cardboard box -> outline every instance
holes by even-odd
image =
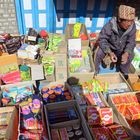
[[[67,54],[56,54],[55,57],[55,66],[56,68],[60,68],[67,67]]]
[[[56,82],[57,81],[61,81],[59,80],[66,81],[67,81],[68,74],[67,71],[67,67],[65,67],[59,68],[61,67],[55,69]]]
[[[53,75],[46,75],[45,78],[47,80],[44,80],[48,82],[52,82],[56,81],[55,74],[51,74]]]
[[[134,126],[132,126],[128,123],[125,117],[126,116],[124,116],[119,112],[117,108],[113,102],[113,97],[117,95],[112,94],[110,95],[109,96],[108,101],[109,105],[113,108],[114,112],[122,125],[126,128],[130,135],[131,134],[133,136],[140,136],[140,128],[137,126],[132,125]],[[129,96],[131,94],[132,95],[133,94],[137,96],[137,93],[135,92],[130,92],[126,93],[123,93]],[[135,124],[138,125],[138,124],[139,123]],[[121,93],[120,96],[122,95]]]
[[[68,79],[71,84],[74,84],[76,79],[77,80],[80,82],[88,81],[85,79],[91,79],[94,75],[95,71],[95,67],[94,66],[91,52],[90,48],[86,47],[87,51],[88,51],[89,59],[91,70],[91,72],[87,72],[75,73],[70,73],[69,68],[68,71]],[[81,48],[84,49],[85,49],[85,47]]]
[[[134,83],[139,81],[137,80],[140,80],[137,74],[136,73],[134,74],[128,74],[128,81],[130,85],[130,86]]]
[[[65,31],[66,39],[72,39],[73,38],[72,35],[74,24],[67,24],[66,30]],[[86,31],[86,27],[83,23],[81,28],[84,34],[88,36],[87,29]],[[82,42],[82,46],[89,46],[89,40],[82,40],[81,44]]]
[[[88,140],[92,140],[92,138],[90,134],[87,126],[85,121],[83,117],[83,114],[81,117],[81,112],[79,112],[79,108],[77,102],[73,100],[74,101],[70,101],[61,103],[57,103],[50,105],[52,104],[48,105],[44,105],[45,114],[47,117],[47,112],[48,108],[50,110],[55,109],[59,109],[67,107],[73,107],[73,105],[76,110],[77,116],[78,114],[78,118],[77,120],[73,120],[68,122],[69,121],[60,123],[53,125],[53,126],[49,124],[48,118],[46,118],[46,122],[48,127],[46,128],[48,128],[49,136],[49,140],[52,140],[51,133],[50,134],[50,129],[51,129],[55,128],[54,129],[66,127],[70,126],[74,124],[81,124],[84,134],[84,137]]]
[[[38,61],[38,59],[30,60],[32,59],[26,59],[18,58],[18,65],[23,65],[24,64],[28,65],[35,64],[39,64]]]
[[[116,73],[101,74],[95,76],[95,79],[100,80],[100,81],[109,83],[111,89],[113,89],[113,84],[116,85],[114,84],[126,83],[127,87],[128,92],[129,91],[132,91],[132,88],[131,87],[125,79],[121,73],[116,72]]]
[[[135,91],[136,91],[140,89],[140,79],[136,73],[134,74],[129,74],[128,76],[128,80],[127,80],[134,92]]]
[[[16,140],[18,137],[18,128],[19,122],[18,111],[15,107],[5,107],[1,110],[5,109],[3,110],[7,111],[11,108],[12,110],[11,109],[12,113],[10,119],[8,123],[8,125],[6,129],[6,133],[4,137],[4,138],[1,139],[8,140]]]
[[[27,81],[23,82],[19,82],[14,84],[3,85],[0,87],[2,91],[4,88],[9,88],[17,86],[18,88],[18,86],[22,87],[20,86],[25,86],[31,84],[35,86],[36,87],[35,81]]]
[[[61,109],[65,110],[64,109],[74,108],[75,111],[78,118],[74,120],[70,120],[65,122],[63,122],[52,124],[49,123],[49,125],[51,128],[55,128],[57,125],[57,127],[61,127],[65,125],[63,124],[68,125],[69,125],[73,122],[74,123],[78,123],[79,121],[79,117],[78,110],[76,108],[76,104],[75,106],[76,102],[77,101],[72,100],[70,101],[66,101],[58,103],[55,103],[44,105],[46,119],[48,119],[48,111],[63,110]]]

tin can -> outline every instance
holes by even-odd
[[[51,94],[50,96],[49,94],[49,101],[50,103],[54,103],[56,100],[56,95],[55,94]]]
[[[41,91],[42,94],[48,93],[49,89],[50,88],[44,87],[43,87]]]
[[[43,99],[48,102],[49,95],[50,94],[47,93],[43,94]]]
[[[71,96],[67,95],[69,96],[65,96],[65,100],[71,100]]]

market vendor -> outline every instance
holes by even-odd
[[[117,72],[121,72],[125,75],[129,74],[128,73],[131,62],[134,56],[134,48],[136,44],[135,39],[136,27],[134,22],[135,16],[135,9],[129,6],[124,5],[120,5],[118,11],[118,17],[113,17],[103,28],[99,36],[99,46],[98,50],[96,54],[95,62],[96,70],[97,74],[99,72],[99,68],[100,64],[105,57],[107,55],[108,55],[113,63],[116,63],[116,68]]]

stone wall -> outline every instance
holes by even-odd
[[[17,21],[16,16],[15,4],[15,0],[0,0],[0,33],[11,33],[15,34],[13,33],[18,33]]]

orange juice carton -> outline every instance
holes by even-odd
[[[91,125],[99,125],[101,122],[100,116],[99,112],[100,108],[96,106],[88,106],[87,109],[87,114],[88,124]]]
[[[112,124],[113,122],[113,113],[112,108],[107,107],[105,108],[100,108],[100,113],[102,124],[105,125]]]

